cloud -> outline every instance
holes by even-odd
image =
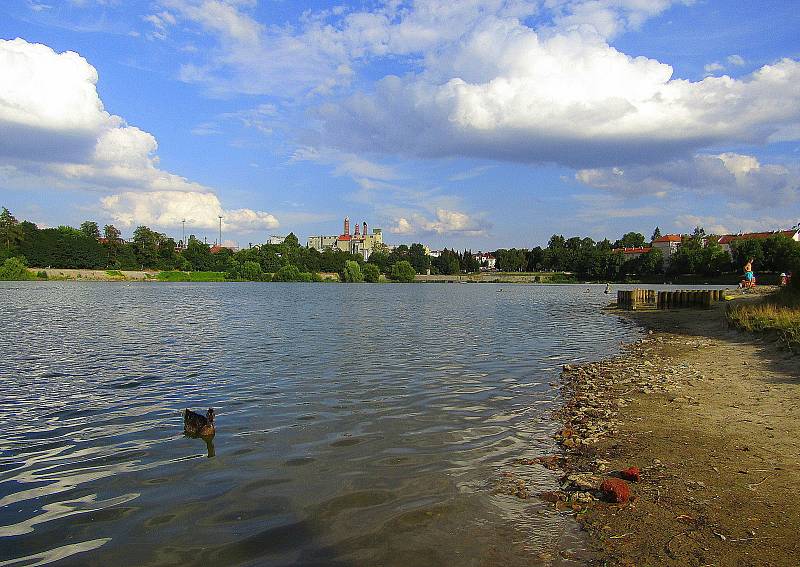
[[[744,66],[746,63],[746,61],[742,56],[735,54],[727,57],[727,61],[731,64],[737,66]]]
[[[760,232],[774,230],[785,230],[797,224],[797,218],[778,218],[770,216],[760,216],[748,218],[729,214],[721,216],[684,214],[679,216],[675,220],[675,225],[682,231],[690,232],[693,228],[699,226],[704,228],[706,233],[719,235],[728,234],[735,234],[741,232]]]
[[[800,169],[797,165],[763,164],[753,156],[728,152],[716,155],[699,154],[687,159],[675,160],[657,164],[587,169],[578,170],[575,177],[579,181],[590,186],[629,196],[661,193],[692,192],[704,197],[715,192],[731,200],[744,202],[759,208],[790,206],[800,201]]]
[[[469,170],[465,171],[452,175],[447,179],[450,181],[463,181],[471,179],[478,177],[482,175],[488,171],[494,168],[495,166],[488,165],[486,166],[481,166],[473,168]]]
[[[411,213],[409,217],[402,216],[395,219],[393,225],[389,227],[389,232],[402,235],[407,234],[433,233],[441,235],[452,235],[457,234],[471,236],[478,236],[485,235],[489,225],[480,219],[463,212],[438,208],[435,212],[435,218],[431,219],[420,213]]]
[[[372,10],[359,11],[344,7],[305,12],[295,25],[261,25],[253,15],[254,2],[239,2],[227,0],[162,0],[160,4],[188,25],[216,39],[217,44],[202,61],[185,64],[181,71],[181,80],[206,85],[212,93],[223,95],[232,93],[271,94],[284,97],[311,94],[330,94],[340,87],[349,85],[356,65],[376,58],[399,57],[415,60],[431,58],[448,46],[460,42],[465,34],[486,19],[498,18],[514,22],[534,15],[546,23],[547,33],[573,31],[601,38],[610,38],[624,31],[639,28],[644,21],[659,14],[678,1],[673,0],[490,0],[464,2],[441,0],[390,1],[378,3]]]
[[[223,228],[237,232],[250,232],[279,227],[279,221],[271,214],[247,209],[224,210],[217,196],[213,193],[193,192],[156,191],[146,193],[126,192],[101,198],[102,209],[118,223],[127,228],[142,224],[163,227],[179,227],[184,218],[193,228],[212,229],[218,227],[218,216],[223,215]]]
[[[424,71],[399,77],[390,75],[377,83],[373,92],[355,94],[343,100],[321,105],[317,114],[323,125],[323,143],[347,151],[374,151],[424,157],[462,156],[532,163],[553,162],[573,167],[640,163],[690,154],[699,148],[722,143],[763,143],[775,136],[788,135],[800,121],[800,62],[787,59],[765,66],[746,78],[709,77],[697,82],[672,78],[672,67],[652,59],[629,57],[595,37],[575,32],[545,37],[515,21],[487,19],[451,50],[442,54]]]
[[[712,62],[704,66],[704,71],[708,74],[712,74],[726,70],[724,66],[717,62]]]
[[[198,223],[214,222],[222,207],[211,188],[160,168],[157,153],[158,143],[151,134],[128,124],[120,117],[112,115],[105,110],[96,90],[97,72],[84,58],[73,52],[57,53],[47,46],[16,39],[0,41],[0,104],[0,167],[4,187],[33,188],[37,187],[64,188],[112,194],[102,199],[103,208],[126,226],[136,223],[152,223],[158,226],[174,226],[173,216],[196,215]],[[268,213],[242,209],[224,212],[230,217],[231,227],[243,230],[274,226],[278,221]],[[200,220],[201,213],[211,216],[208,220]]]
[[[371,161],[355,154],[339,152],[334,150],[317,148],[309,146],[301,146],[293,152],[290,161],[294,162],[307,161],[328,165],[334,165],[334,175],[347,175],[363,185],[369,185],[370,189],[375,187],[374,181],[387,181],[397,179],[399,174],[391,167]]]

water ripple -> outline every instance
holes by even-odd
[[[501,295],[493,285],[359,286],[272,284],[186,284],[142,285],[56,282],[0,284],[0,316],[6,323],[0,333],[0,425],[0,566],[45,564],[120,565],[198,563],[235,564],[529,565],[530,550],[552,545],[570,529],[561,516],[533,514],[512,497],[492,495],[487,482],[513,459],[552,450],[550,413],[559,393],[552,387],[562,363],[609,354],[638,331],[598,311],[606,300],[601,287],[505,286]],[[219,432],[211,445],[181,436],[182,408],[216,408]],[[550,489],[554,478],[542,471],[530,473],[533,485]],[[83,542],[52,548],[53,541]]]

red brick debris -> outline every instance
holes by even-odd
[[[611,501],[617,503],[626,503],[630,498],[631,492],[629,486],[624,480],[613,478],[608,478],[603,481],[600,488],[606,498]]]
[[[629,481],[638,482],[640,479],[640,469],[633,466],[619,472],[622,479]]]

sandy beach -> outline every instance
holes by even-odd
[[[587,534],[598,565],[694,565],[698,566],[797,565],[800,502],[796,492],[800,482],[800,377],[798,359],[764,339],[727,329],[723,303],[708,311],[690,309],[642,312],[612,312],[610,316],[629,317],[649,331],[645,340],[628,346],[620,357],[581,366],[566,366],[563,373],[565,405],[559,416],[565,426],[556,436],[565,453],[531,463],[562,471],[561,492],[539,495],[557,508],[573,511]],[[613,504],[614,494],[599,489],[604,480],[623,476],[631,494],[627,502]],[[620,472],[635,466],[626,476]]]

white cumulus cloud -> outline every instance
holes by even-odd
[[[141,224],[163,227],[176,227],[181,225],[181,221],[185,218],[192,227],[211,229],[218,227],[218,216],[222,215],[225,228],[243,232],[277,228],[280,224],[272,214],[248,209],[224,210],[216,194],[199,192],[153,191],[148,193],[134,192],[126,192],[101,198],[102,207],[115,221],[128,228]]]
[[[213,225],[222,208],[218,198],[212,189],[160,168],[156,153],[158,146],[155,137],[105,110],[96,90],[98,72],[84,58],[73,52],[57,53],[48,46],[16,40],[0,40],[0,178],[4,186],[22,188],[55,187],[113,193],[102,199],[102,208],[124,225],[151,223],[156,226],[175,226],[176,217],[195,217],[198,226]],[[241,209],[225,212],[229,217],[229,228],[235,231],[276,227],[278,221],[269,213]]]
[[[433,233],[441,235],[449,235],[458,234],[470,236],[480,236],[486,234],[488,226],[482,219],[463,212],[438,208],[435,212],[435,217],[431,218],[421,213],[415,212],[408,215],[396,218],[393,225],[388,229],[392,234],[416,234]]]
[[[788,58],[760,69],[746,78],[709,77],[697,82],[672,78],[673,68],[650,58],[626,56],[596,36],[576,32],[542,35],[516,21],[488,18],[465,39],[433,61],[426,71],[401,77],[389,76],[378,82],[373,93],[358,93],[342,101],[325,104],[317,112],[324,126],[324,143],[350,151],[378,151],[425,157],[464,156],[535,163],[553,162],[576,167],[650,161],[687,154],[697,149],[719,143],[760,143],[793,133],[800,122],[800,62]]]

